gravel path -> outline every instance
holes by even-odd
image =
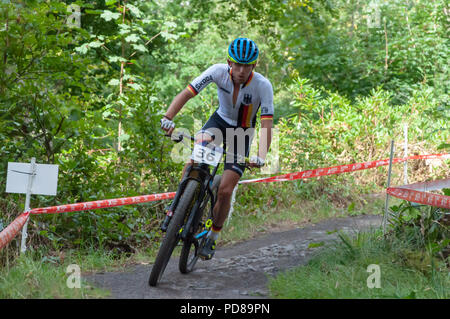
[[[135,265],[122,272],[116,272],[98,273],[83,277],[94,285],[111,291],[111,298],[131,299],[166,298],[170,299],[179,298],[219,298],[223,299],[270,298],[267,286],[268,278],[281,271],[301,265],[306,263],[313,253],[321,248],[307,248],[312,243],[329,242],[337,238],[336,230],[351,232],[372,227],[378,227],[381,223],[381,216],[364,215],[363,216],[333,219],[291,230],[266,234],[260,237],[228,247],[219,247],[213,259],[209,261],[199,260],[194,271],[186,275],[181,274],[178,270],[178,258],[171,259],[158,286],[154,287],[148,286],[148,279],[151,269],[151,265]]]

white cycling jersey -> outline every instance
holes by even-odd
[[[192,93],[195,96],[209,84],[213,82],[217,85],[219,104],[217,111],[221,118],[226,121],[229,125],[243,128],[255,127],[256,121],[256,114],[261,107],[261,120],[268,119],[273,119],[273,90],[270,81],[258,72],[251,73],[247,82],[241,85],[235,105],[233,105],[233,96],[234,86],[231,75],[233,70],[226,64],[215,64],[210,67],[199,76],[192,81],[187,87]]]

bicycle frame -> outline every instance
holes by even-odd
[[[201,217],[197,212],[205,197],[208,192],[211,202],[211,209],[212,211],[216,199],[210,187],[218,169],[219,165],[214,168],[211,174],[209,165],[205,164],[194,163],[194,164],[188,166],[183,179],[180,184],[171,207],[172,211],[175,211],[182,193],[187,184],[191,180],[196,180],[199,184],[199,189],[198,196],[191,210],[188,214],[188,218],[181,234],[181,238],[183,241],[187,239],[191,233],[192,225],[197,225]]]
[[[200,186],[198,196],[191,210],[188,214],[188,219],[183,228],[181,234],[181,238],[184,242],[189,237],[192,226],[195,224],[194,233],[202,215],[197,214],[207,192],[210,196],[211,204],[211,212],[214,207],[216,200],[210,186],[220,165],[215,166],[212,173],[210,173],[210,167],[208,164],[195,162],[188,166],[184,176],[180,183],[174,199],[170,208],[174,212],[177,206],[182,193],[189,180],[194,180],[198,182]],[[173,141],[179,142],[183,140],[184,136],[195,142],[195,138],[184,134],[185,133],[180,133],[177,139]],[[229,153],[223,150],[223,153],[221,163],[223,163],[224,157]],[[244,158],[244,159],[247,164],[248,159]]]
[[[216,202],[214,196],[209,186],[217,171],[218,166],[214,168],[213,174],[209,174],[208,166],[207,169],[203,166],[207,164],[203,164],[196,167],[192,165],[189,167],[185,178],[186,182],[190,180],[196,180],[199,184],[199,191],[197,199],[194,204],[188,216],[189,216],[184,228],[181,234],[181,239],[184,240],[190,236],[191,232],[192,225],[197,225],[201,216],[197,213],[201,204],[205,197],[207,191],[211,197],[212,204]],[[196,172],[199,172],[200,178],[194,177]],[[201,181],[205,181],[204,183]],[[195,228],[193,231],[195,232]]]

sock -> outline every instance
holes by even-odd
[[[215,241],[217,240],[220,234],[222,227],[217,227],[217,226],[213,224],[211,230],[208,232],[207,237]]]

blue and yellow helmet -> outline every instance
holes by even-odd
[[[228,59],[233,62],[243,64],[256,64],[259,53],[258,47],[255,42],[247,38],[237,38],[229,44],[228,53]]]

